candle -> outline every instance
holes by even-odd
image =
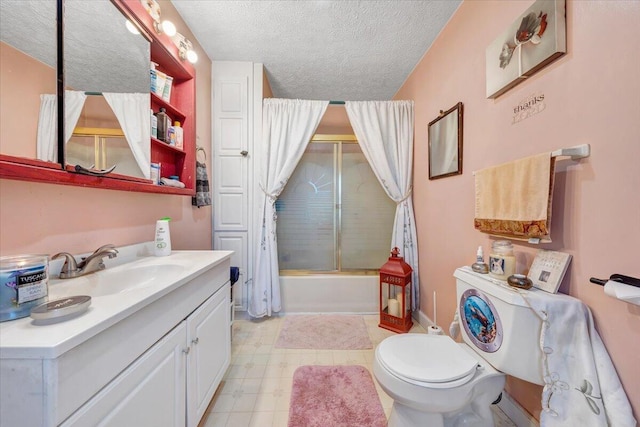
[[[391,316],[399,317],[399,304],[398,300],[394,299],[389,299],[388,302],[388,314],[393,315]]]

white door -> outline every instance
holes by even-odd
[[[235,231],[248,229],[248,189],[249,143],[248,76],[220,76],[214,79],[213,135],[214,145],[214,193],[215,197],[214,210],[214,230],[220,230]],[[220,71],[220,66],[215,68]]]
[[[190,350],[188,354],[187,375],[187,427],[196,427],[204,414],[230,363],[230,349],[231,345],[230,326],[229,286],[228,282],[186,319],[187,325],[187,340]]]

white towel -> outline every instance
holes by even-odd
[[[540,345],[544,355],[543,370],[545,384],[543,389],[540,425],[546,427],[564,427],[569,426],[592,427],[635,427],[637,423],[633,416],[630,404],[602,340],[594,327],[592,315],[588,307],[579,300],[563,294],[557,294],[552,303],[533,292],[519,292],[543,322],[540,339]]]
[[[164,185],[179,188],[185,188],[185,184],[182,182],[178,180],[162,177],[164,178],[160,178],[160,185]]]

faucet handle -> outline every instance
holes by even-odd
[[[76,271],[78,267],[77,268],[77,263],[75,258],[70,253],[66,252],[61,252],[56,254],[51,257],[52,260],[63,257],[66,259],[62,267],[61,272],[61,276],[69,274]]]

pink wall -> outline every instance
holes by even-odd
[[[1,119],[0,134],[0,152],[8,155],[32,158],[36,158],[36,139],[40,101],[40,94],[56,94],[56,70],[41,62],[40,62],[5,43],[0,41],[0,115]]]
[[[353,129],[351,125],[344,105],[329,105],[316,131],[317,134],[352,135],[354,134]]]
[[[154,240],[155,220],[165,216],[171,217],[172,245],[174,249],[212,249],[211,207],[191,207],[191,197],[118,191],[5,180],[0,180],[0,256],[26,253],[89,252],[106,243],[112,243],[118,246]],[[196,142],[207,151],[208,176],[211,180],[211,62],[170,2],[161,0],[162,15],[176,24],[177,29],[194,43],[199,59],[196,65]],[[3,110],[2,120],[3,126],[5,118]]]
[[[474,203],[473,171],[537,153],[585,143],[591,144],[592,156],[578,162],[564,160],[558,161],[553,204],[552,243],[540,247],[570,253],[574,257],[560,290],[580,299],[591,308],[599,330],[638,418],[640,413],[640,308],[604,295],[602,287],[589,283],[589,277],[607,278],[612,272],[640,277],[638,244],[640,236],[640,63],[636,41],[640,39],[640,1],[578,1],[568,0],[567,5],[567,55],[495,100],[485,98],[485,48],[530,5],[533,1],[465,1],[411,74],[394,98],[415,100],[415,149],[414,204],[419,238],[422,310],[432,318],[431,294],[437,292],[439,322],[446,325],[452,318],[456,307],[453,271],[458,266],[472,264],[478,244],[488,253],[492,239],[473,229]],[[432,181],[428,180],[427,123],[460,100],[464,103],[464,151],[462,175]],[[508,383],[509,393],[539,419],[541,388],[511,378]],[[517,124],[512,124],[513,109],[520,101],[537,92],[545,94],[546,110]],[[515,242],[520,273],[528,269],[538,247]]]

